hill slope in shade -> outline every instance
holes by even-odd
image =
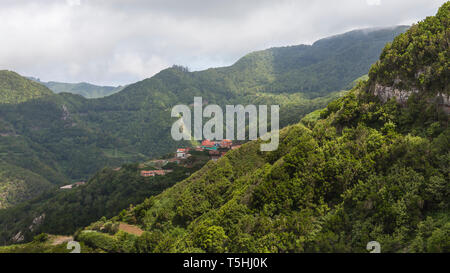
[[[28,170],[0,161],[0,209],[4,209],[15,205],[19,203],[37,196],[52,188],[52,184],[41,176]]]

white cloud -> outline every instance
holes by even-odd
[[[71,82],[86,81],[101,84],[125,84],[151,76],[164,68],[173,64],[184,65],[196,70],[217,66],[230,65],[240,57],[252,51],[271,47],[313,42],[320,38],[358,28],[410,24],[435,13],[444,0],[401,0],[385,1],[375,9],[363,0],[295,0],[249,0],[245,1],[197,0],[186,1],[164,0],[66,0],[1,0],[0,5],[0,32],[2,36],[0,47],[0,69],[14,70],[24,75],[36,76],[44,80],[66,81]],[[369,0],[376,4],[379,0]]]
[[[81,5],[81,0],[66,0],[67,4],[70,6],[77,6]]]
[[[377,6],[381,5],[381,0],[366,0],[367,4],[370,6]]]
[[[127,52],[125,53],[116,53],[113,57],[108,64],[108,71],[111,75],[124,74],[136,75],[142,78],[150,77],[165,68],[169,67],[170,63],[165,62],[163,59],[158,56],[153,55],[151,56],[141,56],[138,54],[131,52]]]

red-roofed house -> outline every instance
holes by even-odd
[[[225,139],[220,142],[220,147],[223,148],[229,148],[227,149],[231,148],[232,144],[232,141],[228,139]]]
[[[155,172],[153,171],[141,171],[141,176],[146,177],[148,177],[155,176]]]
[[[201,142],[203,143],[201,144],[203,147],[207,147],[209,148],[214,147],[215,143],[214,142],[207,139]]]
[[[179,148],[178,150],[177,148],[177,158],[186,158],[187,149],[183,148]]]
[[[154,173],[157,175],[165,175],[165,171],[163,170],[154,170]]]

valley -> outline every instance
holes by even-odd
[[[437,13],[413,25],[357,30],[319,40],[310,45],[276,47],[247,54],[230,66],[191,72],[187,67],[175,65],[141,81],[120,88],[43,83],[6,70],[0,71],[0,246],[0,253],[40,252],[68,253],[67,242],[73,239],[80,244],[82,253],[366,253],[368,241],[378,241],[385,253],[449,252],[450,144],[449,116],[450,80],[450,2],[445,2]],[[173,140],[170,128],[176,119],[169,114],[173,106],[183,104],[194,110],[194,97],[202,97],[201,105],[280,105],[279,149],[262,152],[263,140]]]

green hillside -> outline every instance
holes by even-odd
[[[41,176],[33,172],[4,162],[0,160],[0,209],[10,207],[19,203],[37,196],[51,188],[51,183]]]
[[[35,82],[22,77],[18,74],[14,72],[5,70],[0,70],[0,104],[14,104],[23,102],[32,99],[48,96],[53,94],[49,89]]]
[[[382,252],[450,252],[449,178],[450,154],[450,133],[445,104],[435,103],[434,99],[440,93],[449,96],[448,78],[437,75],[426,74],[423,89],[418,92],[410,92],[406,103],[398,103],[395,98],[384,101],[374,90],[376,83],[388,86],[390,75],[402,75],[404,69],[400,66],[388,69],[392,59],[386,57],[392,48],[405,53],[405,48],[416,47],[417,52],[424,52],[424,56],[434,56],[428,43],[403,44],[404,37],[435,42],[442,46],[436,55],[448,54],[449,46],[446,42],[449,27],[450,1],[440,8],[437,16],[425,19],[385,48],[379,63],[372,69],[369,80],[359,84],[345,96],[332,102],[322,111],[309,115],[304,122],[284,128],[280,133],[280,145],[278,150],[267,153],[260,152],[259,141],[247,143],[216,162],[211,162],[192,176],[111,220],[115,222],[125,221],[143,228],[146,232],[139,236],[119,232],[113,236],[100,232],[103,221],[97,222],[76,234],[76,239],[98,251],[118,252],[365,252],[368,241],[379,241]],[[404,92],[412,91],[410,81],[421,78],[422,61],[427,59],[412,57],[408,67],[416,69],[394,82],[404,87]],[[446,68],[439,58],[426,64],[439,71]],[[401,64],[406,55],[395,59]]]
[[[11,72],[1,72],[5,76],[0,79],[0,86],[25,86],[14,93],[24,97],[15,104],[0,104],[0,159],[9,164],[32,171],[55,185],[67,184],[71,181],[85,180],[105,166],[119,166],[124,163],[136,162],[161,156],[190,143],[177,143],[170,137],[170,129],[174,120],[170,116],[170,110],[175,104],[192,104],[194,96],[202,96],[205,101],[223,106],[229,104],[277,104],[281,105],[280,118],[280,127],[298,122],[304,115],[326,106],[329,101],[342,95],[342,90],[358,77],[368,73],[370,64],[376,61],[384,45],[407,27],[396,28],[356,31],[322,40],[311,46],[306,45],[270,49],[249,54],[231,66],[190,73],[186,68],[176,66],[162,71],[153,77],[128,86],[120,92],[104,98],[87,100],[81,96],[67,93],[53,94],[45,87]],[[50,95],[24,100],[28,93],[36,90],[44,90]]]
[[[387,29],[374,29],[362,31],[355,31],[318,41],[312,46],[303,45],[270,49],[252,53],[240,59],[232,66],[196,72],[190,72],[185,68],[177,66],[161,71],[153,77],[128,86],[121,92],[105,98],[88,102],[83,110],[90,112],[83,120],[97,123],[104,130],[112,133],[128,145],[127,150],[140,152],[152,156],[157,156],[175,148],[177,144],[169,137],[170,127],[173,121],[168,114],[173,106],[179,104],[193,104],[193,96],[202,96],[205,101],[223,106],[229,104],[280,104],[280,124],[284,126],[298,122],[302,116],[314,110],[325,107],[328,102],[340,95],[339,91],[344,90],[353,80],[367,73],[371,64],[377,60],[384,45],[408,27],[396,27]]]

